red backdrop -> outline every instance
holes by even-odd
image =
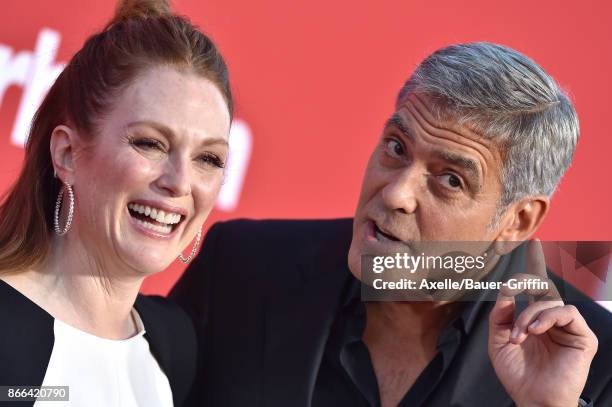
[[[534,58],[570,92],[579,113],[582,132],[574,162],[554,198],[552,210],[537,236],[547,240],[612,240],[610,176],[612,168],[609,152],[612,148],[609,130],[612,59],[612,6],[606,1],[571,2],[522,0],[507,2],[484,0],[450,2],[311,0],[302,2],[281,0],[175,0],[173,9],[188,16],[216,40],[230,67],[240,127],[236,139],[251,146],[244,148],[223,205],[214,211],[208,222],[239,217],[339,217],[352,215],[366,161],[387,116],[391,113],[396,92],[418,62],[437,48],[456,42],[485,40],[508,45]],[[6,190],[18,173],[24,154],[18,141],[29,113],[55,73],[82,44],[86,37],[100,29],[113,13],[114,0],[66,0],[42,1],[4,0],[0,18],[0,191]],[[183,269],[176,263],[168,271],[149,278],[142,289],[147,293],[166,293]]]

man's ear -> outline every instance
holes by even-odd
[[[72,128],[66,125],[58,125],[53,129],[50,140],[50,149],[51,157],[55,173],[59,179],[68,184],[72,185],[74,181],[74,174],[75,170],[74,165],[74,153],[78,137],[76,131]]]
[[[526,197],[512,204],[505,212],[500,221],[501,227],[498,236],[495,241],[495,251],[499,254],[507,254],[532,235],[539,227],[548,211],[550,202],[548,197],[544,196],[536,196],[534,197]]]

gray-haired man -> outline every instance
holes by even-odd
[[[213,226],[197,261],[188,269],[171,294],[191,313],[200,333],[199,377],[193,396],[194,404],[233,406],[472,406],[477,405],[574,406],[594,398],[600,405],[612,405],[612,371],[605,361],[611,358],[612,335],[606,329],[612,317],[587,298],[573,306],[557,301],[534,301],[515,318],[514,295],[521,290],[502,289],[497,301],[447,302],[363,302],[359,300],[362,256],[389,253],[391,248],[428,241],[486,241],[498,256],[493,261],[497,275],[516,266],[519,251],[537,260],[539,244],[523,245],[507,255],[504,247],[526,240],[535,232],[549,210],[550,198],[572,158],[579,132],[576,114],[565,93],[534,61],[506,47],[484,42],[446,47],[425,58],[401,90],[396,105],[369,160],[354,220],[322,221],[235,221]]]

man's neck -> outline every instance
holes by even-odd
[[[450,303],[428,302],[371,302],[366,304],[367,314],[367,323],[364,338],[373,343],[390,339],[397,344],[404,343],[413,345],[420,343],[428,347],[425,343],[436,344],[439,335],[444,328],[457,314],[461,307],[461,303]]]
[[[456,303],[414,302],[372,302],[366,304],[367,314],[367,323],[363,339],[369,351],[372,363],[379,387],[379,394],[382,406],[396,406],[415,382],[420,374],[436,355],[439,334],[460,309],[460,305]]]

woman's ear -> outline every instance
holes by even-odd
[[[66,183],[72,185],[74,181],[74,171],[75,171],[73,158],[77,139],[76,131],[67,125],[57,125],[52,132],[50,142],[50,151],[53,165],[56,176]]]
[[[505,213],[500,223],[504,225],[501,229],[495,242],[495,251],[499,254],[505,254],[511,251],[522,242],[528,239],[538,229],[549,209],[549,198],[545,196],[537,196],[533,197],[527,197],[511,205]]]

